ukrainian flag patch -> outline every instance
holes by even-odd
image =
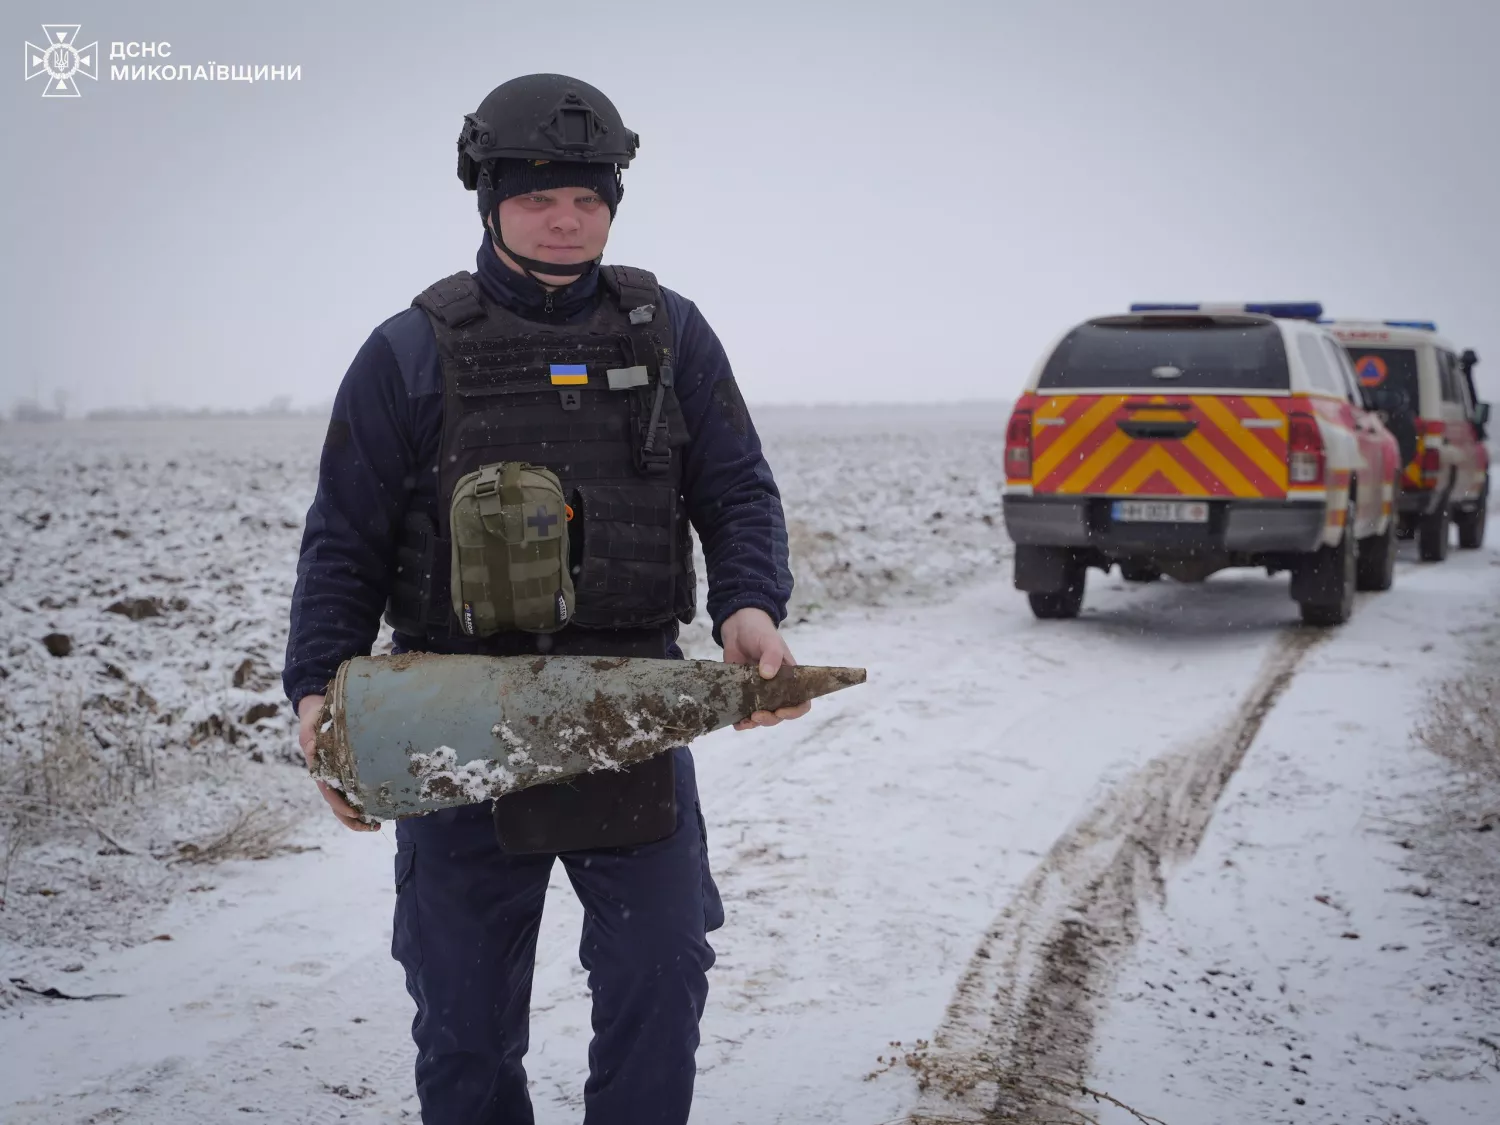
[[[569,385],[583,385],[588,383],[587,367],[583,364],[550,364],[550,378],[551,384],[556,386]]]

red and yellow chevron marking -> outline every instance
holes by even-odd
[[[1414,456],[1404,469],[1402,482],[1403,490],[1423,490],[1425,486],[1421,465],[1426,445],[1426,435],[1418,432],[1416,440],[1416,447]]]
[[[1025,396],[1019,407],[1033,410],[1033,490],[1038,493],[1134,496],[1284,498],[1287,486],[1287,424],[1284,400],[1269,396],[1122,394],[1102,395]],[[1195,427],[1183,438],[1137,438],[1120,429],[1120,421],[1192,423]]]

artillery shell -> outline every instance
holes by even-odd
[[[393,656],[355,658],[342,664],[330,685],[318,723],[316,775],[337,787],[369,819],[392,819],[490,799],[534,785],[553,783],[595,770],[621,769],[761,711],[790,706],[866,681],[864,669],[785,665],[772,680],[763,679],[754,666],[718,662],[638,658],[562,656],[498,657],[412,653]]]

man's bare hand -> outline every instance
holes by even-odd
[[[310,770],[315,767],[315,725],[325,697],[321,695],[308,695],[301,699],[298,706],[299,730],[299,742]],[[317,784],[324,798],[340,822],[350,829],[356,831],[379,831],[379,825],[366,822],[338,791],[319,779]]]
[[[758,663],[761,676],[766,679],[773,679],[782,665],[795,666],[796,662],[771,617],[759,608],[747,607],[736,612],[723,622],[720,634],[723,641],[724,662],[745,664]],[[805,715],[812,705],[809,701],[793,707],[780,708],[775,711],[755,711],[750,717],[735,724],[734,729],[742,731],[776,724]]]

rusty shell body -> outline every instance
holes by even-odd
[[[783,667],[774,679],[764,680],[754,666],[708,661],[582,656],[483,656],[412,653],[346,660],[330,685],[318,724],[316,775],[336,786],[367,819],[393,819],[487,800],[534,785],[553,783],[600,769],[620,769],[750,716],[753,711],[791,706],[865,681],[864,669],[808,666]]]

